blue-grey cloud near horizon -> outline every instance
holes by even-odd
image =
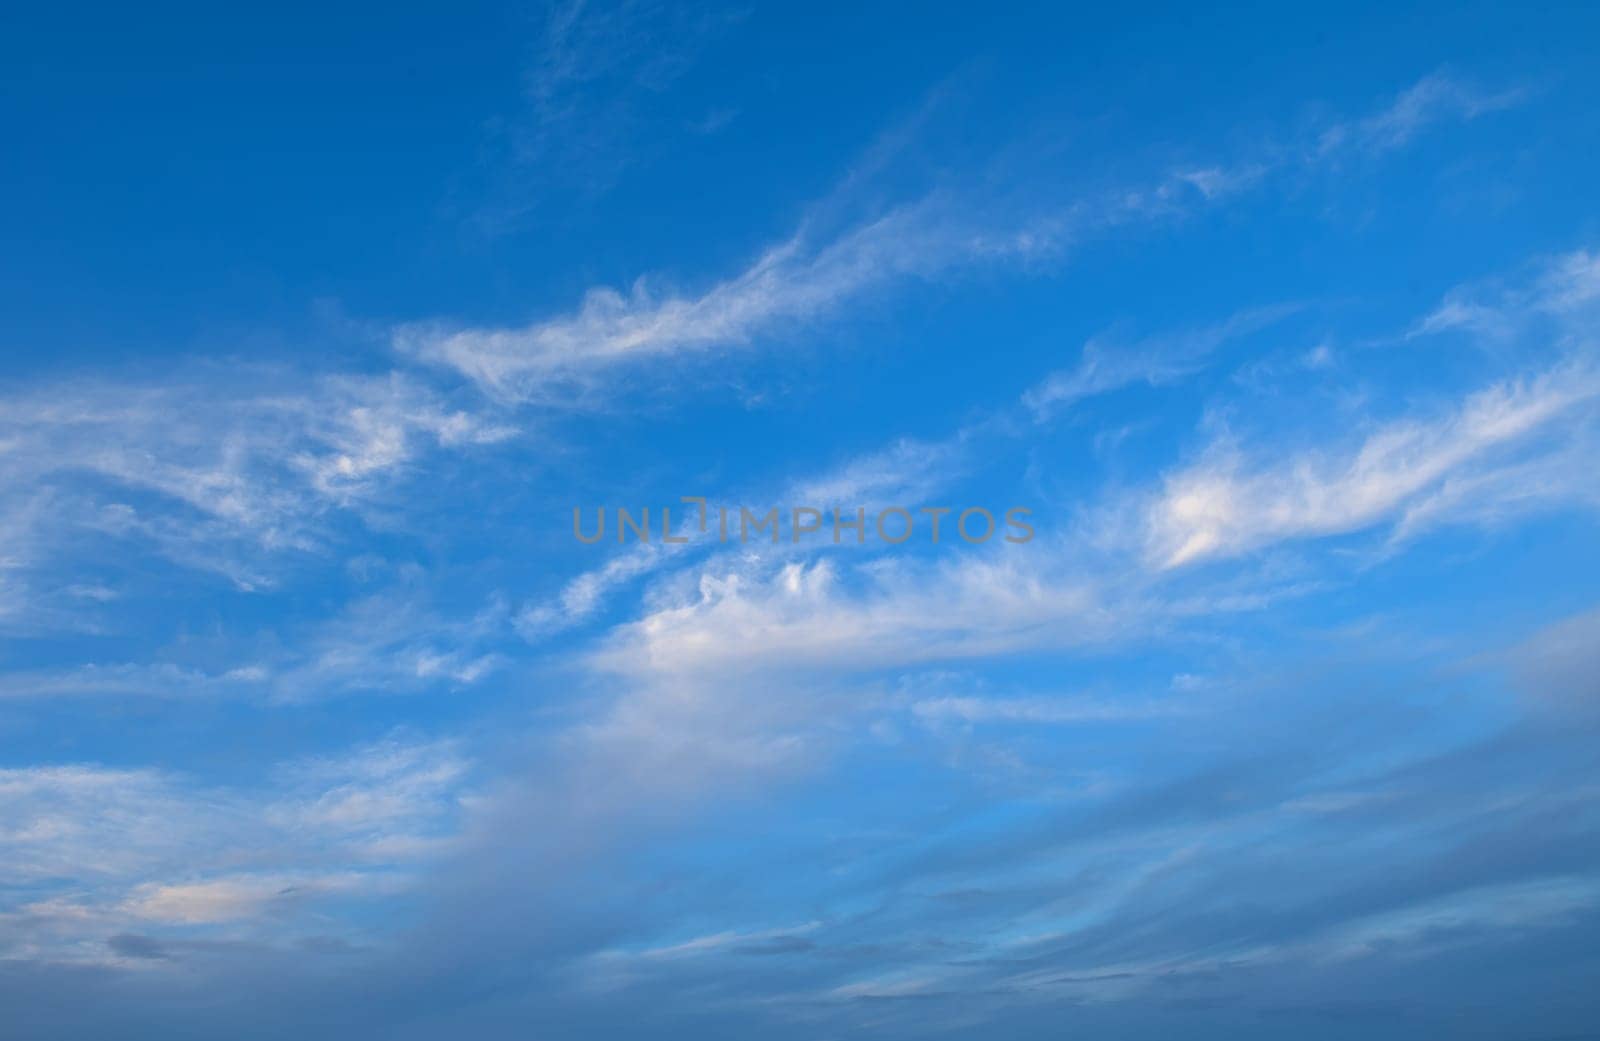
[[[464,10],[447,25],[404,10],[285,41],[208,17],[122,50],[112,23],[78,29],[86,55],[173,103],[114,102],[142,133],[115,162],[144,203],[101,213],[47,127],[88,119],[91,106],[49,65],[17,128],[30,177],[4,205],[35,235],[39,293],[14,301],[0,399],[0,1039],[157,1038],[1056,1038],[1584,1038],[1600,1012],[1600,598],[1600,258],[1594,74],[1579,48],[1592,16],[1452,13],[1421,52],[1382,12],[1353,10],[1296,56],[1309,15],[1136,34],[1115,15],[789,12],[588,0],[529,11]],[[718,539],[716,509],[824,511],[816,539]],[[652,539],[575,540],[572,509],[652,511]],[[871,518],[886,507],[950,509],[944,539],[880,540]],[[1029,509],[1028,541],[953,537],[962,509]],[[329,70],[383,42],[416,58],[359,86]],[[258,182],[207,104],[260,133],[271,178]],[[220,187],[247,183],[297,243],[324,235],[314,262]],[[223,67],[163,60],[202,42],[234,55]],[[828,511],[860,508],[868,530],[832,539]],[[191,206],[210,207],[213,231],[181,234]],[[38,47],[61,47],[65,28],[40,14]],[[179,160],[172,133],[213,149]],[[217,242],[239,267],[218,283]]]

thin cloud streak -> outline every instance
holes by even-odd
[[[766,250],[745,270],[698,293],[658,289],[642,278],[626,293],[604,287],[589,290],[577,312],[511,328],[480,328],[435,322],[404,325],[393,331],[392,343],[402,355],[454,370],[496,400],[549,406],[588,402],[602,395],[599,372],[621,364],[656,362],[751,344],[757,337],[780,336],[823,319],[870,290],[881,290],[906,279],[938,277],[971,265],[1021,261],[1055,255],[1078,240],[1133,223],[1159,220],[1221,202],[1257,187],[1282,159],[1274,157],[1233,167],[1181,167],[1146,186],[1021,215],[983,215],[993,207],[937,192],[819,240],[807,221],[789,239]],[[1520,95],[1483,95],[1444,76],[1433,76],[1405,91],[1386,109],[1365,120],[1331,124],[1314,150],[1296,159],[1294,165],[1317,164],[1352,148],[1399,147],[1430,123],[1449,118],[1469,118],[1513,104]]]

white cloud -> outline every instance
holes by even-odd
[[[950,438],[934,442],[900,438],[883,449],[857,456],[819,476],[794,482],[781,496],[782,502],[826,509],[836,507],[851,509],[862,506],[872,509],[893,504],[915,510],[929,495],[950,483],[965,468],[964,450],[973,428],[963,428]]]
[[[1476,335],[1499,345],[1520,335],[1528,335],[1544,323],[1553,323],[1556,330],[1585,337],[1592,328],[1593,309],[1600,300],[1600,253],[1590,249],[1578,249],[1538,261],[1536,274],[1524,283],[1505,287],[1494,279],[1486,283],[1458,286],[1447,293],[1441,303],[1411,329],[1408,339],[1455,331]]]
[[[233,650],[242,660],[225,668],[205,668],[174,662],[93,662],[71,667],[15,670],[0,675],[0,698],[38,698],[80,696],[147,696],[160,697],[265,696],[284,703],[355,693],[407,693],[421,690],[466,688],[485,680],[506,665],[506,657],[494,648],[512,633],[508,607],[496,597],[470,616],[449,616],[433,608],[415,591],[402,588],[351,601],[331,618],[318,623],[297,625],[270,639],[265,633]]]
[[[38,386],[0,401],[0,525],[21,529],[12,544],[30,565],[50,555],[50,543],[94,532],[145,541],[183,564],[222,572],[246,588],[271,581],[254,563],[263,552],[316,549],[323,537],[321,516],[330,509],[362,509],[427,451],[503,441],[513,429],[448,406],[432,391],[399,373],[380,378],[332,377],[306,382],[291,375],[264,371],[242,375],[206,370],[182,373],[166,384],[91,382]]]
[[[674,943],[633,950],[615,949],[598,952],[595,958],[604,961],[653,960],[671,960],[696,957],[718,953],[733,948],[779,939],[798,937],[816,931],[822,923],[811,921],[789,926],[746,931],[731,930],[700,936]]]
[[[985,656],[1046,643],[1059,646],[1096,645],[1125,635],[1130,619],[1107,606],[1093,582],[1060,569],[1059,561],[1033,551],[1032,543],[1015,551],[934,564],[905,563],[847,570],[831,561],[785,563],[776,569],[702,576],[698,596],[687,603],[662,607],[640,621],[619,627],[595,660],[599,667],[638,676],[711,677],[775,670],[858,669]],[[960,612],[941,608],[952,603],[962,604]]]
[[[555,405],[589,389],[597,370],[627,361],[640,361],[740,344],[783,324],[812,322],[864,290],[907,275],[931,275],[958,258],[961,233],[936,217],[932,201],[901,208],[817,246],[804,231],[766,252],[743,272],[698,294],[656,290],[643,279],[626,295],[609,288],[591,289],[577,313],[511,329],[450,328],[441,326],[407,326],[396,331],[395,345],[406,354],[458,370],[496,398]]]
[[[420,743],[389,739],[340,757],[315,759],[292,764],[283,770],[281,780],[296,792],[268,810],[268,818],[287,827],[318,829],[366,848],[368,843],[392,840],[397,827],[407,834],[434,831],[438,822],[449,821],[459,809],[460,791],[472,766],[455,743],[446,741]]]
[[[1579,249],[1555,258],[1549,265],[1538,287],[1538,303],[1543,308],[1560,313],[1570,313],[1600,301],[1600,251]]]
[[[765,501],[812,506],[821,509],[902,505],[913,508],[963,473],[967,443],[979,428],[967,425],[948,438],[934,442],[902,438],[882,449],[857,456],[817,475],[792,482]],[[682,504],[680,531],[692,541],[686,544],[636,544],[604,563],[569,580],[553,600],[527,604],[516,619],[518,631],[531,640],[576,626],[598,614],[610,595],[623,585],[702,554],[716,544],[718,506],[729,510],[730,531],[738,529],[738,507],[727,504],[761,501],[761,496],[734,495],[707,500],[707,533],[699,533],[698,503]],[[792,555],[783,545],[752,544],[739,547],[739,555],[749,560]]]
[[[1041,200],[1025,213],[999,214],[990,202],[936,192],[828,235],[819,235],[809,219],[788,239],[768,249],[742,271],[699,292],[657,289],[649,279],[639,279],[626,294],[608,286],[590,289],[577,311],[517,327],[485,328],[437,323],[408,324],[394,330],[393,343],[403,354],[455,370],[497,399],[565,406],[591,400],[601,371],[627,362],[647,362],[749,344],[759,336],[781,334],[827,317],[846,302],[909,277],[933,277],[975,263],[1011,262],[1052,255],[1079,238],[1142,221],[1162,219],[1221,202],[1262,182],[1282,160],[1270,156],[1234,165],[1186,166],[1164,173],[1141,187],[1114,189],[1065,206]],[[1445,118],[1469,118],[1513,103],[1520,94],[1486,95],[1438,74],[1417,83],[1383,111],[1367,119],[1330,125],[1313,155],[1300,161],[1316,163],[1345,148],[1389,149],[1403,144],[1423,126]]]
[[[243,690],[259,683],[267,674],[258,667],[245,666],[220,673],[213,673],[168,663],[148,664],[138,663],[90,664],[64,669],[13,670],[0,675],[0,698],[18,698],[133,694],[163,696],[186,696]]]
[[[91,764],[0,769],[0,855],[11,891],[0,903],[0,933],[13,954],[52,960],[115,960],[104,941],[115,932],[166,925],[238,927],[230,936],[258,935],[291,925],[336,897],[392,891],[407,884],[416,868],[453,842],[468,793],[468,763],[449,742],[416,743],[394,738],[340,756],[285,764],[270,784],[248,790],[199,785],[181,775],[153,769],[117,769]]]
[[[931,723],[952,722],[972,724],[1001,723],[1058,725],[1147,718],[1173,714],[1181,710],[1176,705],[1144,702],[1121,702],[1075,698],[1052,697],[999,698],[951,695],[918,699],[911,704],[910,711],[917,718]]]
[[[226,807],[205,799],[189,799],[175,780],[158,771],[109,769],[78,765],[0,770],[0,841],[9,880],[17,884],[39,883],[55,877],[99,877],[126,875],[181,859],[197,831],[207,833],[224,843],[233,829]]]
[[[567,582],[553,601],[528,603],[518,612],[515,622],[517,631],[527,638],[533,640],[579,625],[599,612],[607,599],[617,588],[638,577],[652,573],[682,550],[678,544],[660,545],[639,543],[599,567],[582,573]]]
[[[1091,338],[1084,346],[1078,366],[1053,373],[1023,395],[1022,402],[1041,420],[1058,408],[1069,406],[1083,399],[1137,384],[1158,386],[1179,380],[1201,369],[1211,354],[1228,341],[1260,331],[1297,310],[1293,305],[1245,310],[1216,325],[1146,340],[1122,348],[1100,337]]]
[[[437,685],[469,687],[497,671],[505,662],[495,646],[510,629],[509,608],[496,596],[470,616],[449,616],[429,606],[419,595],[403,588],[351,601],[333,618],[290,635],[288,652],[267,664],[274,693],[284,701],[304,700],[341,692],[370,691],[405,692]]]
[[[1424,78],[1398,95],[1388,107],[1363,119],[1336,123],[1324,130],[1318,140],[1317,153],[1323,157],[1338,152],[1381,152],[1404,146],[1426,127],[1448,119],[1471,120],[1483,115],[1513,107],[1529,97],[1526,89],[1518,88],[1497,92],[1486,92],[1441,73],[1436,73]]]
[[[248,875],[209,879],[204,881],[163,884],[149,883],[136,886],[118,909],[133,918],[155,923],[182,925],[209,925],[253,918],[274,911],[285,912],[307,900],[348,893],[371,887],[374,880],[369,876],[353,874],[316,875],[287,874],[283,875]]]
[[[1451,481],[1475,483],[1478,493],[1493,488],[1501,502],[1532,492],[1516,475],[1560,478],[1559,485],[1544,490],[1573,497],[1587,486],[1583,473],[1528,467],[1548,454],[1560,420],[1588,414],[1600,390],[1600,375],[1586,365],[1571,362],[1528,379],[1505,381],[1473,394],[1448,413],[1426,420],[1399,420],[1377,428],[1355,445],[1308,451],[1280,459],[1250,459],[1226,440],[1211,446],[1200,462],[1167,477],[1163,490],[1148,507],[1145,519],[1147,553],[1160,566],[1173,567],[1210,558],[1233,556],[1274,541],[1354,532],[1397,519],[1409,507],[1408,529],[1450,516],[1442,507],[1452,500],[1481,508],[1484,502],[1460,496]]]

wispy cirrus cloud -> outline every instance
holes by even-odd
[[[459,615],[439,610],[417,589],[402,586],[354,599],[329,618],[300,624],[281,632],[263,631],[209,653],[226,656],[227,666],[179,661],[93,662],[63,667],[15,669],[0,676],[0,699],[136,696],[169,699],[227,697],[284,704],[363,694],[407,694],[433,690],[460,690],[480,684],[508,664],[500,649],[511,637],[511,611],[501,598],[493,596],[473,614]]]
[[[1198,371],[1217,349],[1229,341],[1261,331],[1298,310],[1297,304],[1244,310],[1214,325],[1121,345],[1096,336],[1085,343],[1078,366],[1053,373],[1023,395],[1022,402],[1038,418],[1045,418],[1055,411],[1094,396],[1138,384],[1157,386],[1178,381]]]
[[[1429,126],[1447,120],[1468,121],[1517,106],[1530,97],[1531,89],[1523,86],[1497,91],[1489,91],[1439,72],[1423,78],[1399,94],[1389,106],[1364,118],[1336,122],[1324,129],[1317,138],[1315,153],[1320,157],[1328,157],[1339,153],[1374,154],[1403,147]]]
[[[1508,285],[1499,280],[1461,286],[1449,291],[1437,307],[1412,326],[1406,337],[1412,339],[1454,332],[1499,344],[1533,333],[1539,324],[1554,323],[1556,330],[1570,337],[1586,335],[1585,321],[1591,321],[1600,298],[1600,252],[1584,247],[1538,261],[1531,276]]]
[[[522,76],[521,105],[491,119],[487,128],[489,199],[469,213],[478,230],[497,235],[534,215],[547,217],[572,200],[587,202],[609,191],[632,170],[667,147],[673,136],[714,134],[737,114],[736,99],[724,98],[691,121],[662,119],[661,112],[679,82],[740,16],[703,7],[659,3],[654,0],[550,0],[530,11],[533,35]]]
[[[656,290],[648,280],[640,280],[625,294],[606,287],[590,290],[577,312],[518,328],[486,329],[433,324],[405,326],[395,332],[394,344],[405,355],[457,370],[495,398],[552,405],[584,398],[593,388],[594,372],[627,362],[645,362],[748,343],[754,336],[826,316],[847,299],[901,278],[932,275],[958,260],[961,231],[931,217],[936,200],[897,210],[818,244],[805,231],[768,250],[744,271],[697,294]]]
[[[1474,117],[1516,103],[1521,94],[1486,95],[1441,74],[1419,81],[1373,117],[1327,125],[1317,146],[1304,154],[1271,147],[1259,158],[1228,165],[1178,167],[1140,186],[1120,188],[1065,204],[1038,203],[1022,212],[943,190],[837,229],[807,221],[786,240],[767,249],[745,269],[698,292],[659,287],[642,277],[626,293],[606,286],[589,290],[578,310],[518,327],[487,328],[441,322],[406,324],[395,329],[392,341],[401,354],[454,370],[498,400],[556,405],[592,400],[599,372],[627,363],[650,363],[747,345],[758,337],[780,337],[825,318],[863,295],[909,279],[941,277],[974,265],[1017,262],[1055,255],[1081,240],[1105,235],[1109,230],[1166,219],[1231,199],[1260,185],[1277,169],[1321,163],[1345,150],[1397,148],[1433,121]]]
[[[1254,458],[1226,435],[1213,442],[1198,462],[1169,474],[1145,516],[1148,554],[1168,567],[1234,555],[1280,540],[1344,534],[1390,524],[1394,539],[1407,539],[1433,526],[1468,520],[1489,522],[1531,510],[1596,501],[1582,460],[1594,452],[1600,379],[1590,315],[1600,290],[1593,254],[1581,249],[1535,265],[1536,274],[1522,285],[1486,294],[1481,287],[1451,291],[1441,306],[1413,328],[1412,336],[1459,330],[1501,348],[1516,343],[1542,366],[1469,393],[1451,408],[1372,424],[1361,435],[1269,460]]]
[[[249,378],[210,369],[144,382],[93,381],[34,387],[0,402],[0,523],[15,530],[9,546],[14,570],[52,556],[51,543],[75,537],[111,537],[143,544],[183,565],[224,574],[245,589],[271,584],[271,574],[258,563],[274,553],[314,551],[324,541],[326,515],[346,511],[360,515],[429,454],[494,444],[514,436],[516,428],[482,414],[453,408],[431,388],[407,376],[299,378],[295,373],[259,372]]]
[[[1344,534],[1403,519],[1409,531],[1450,516],[1444,504],[1484,506],[1483,499],[1460,496],[1461,481],[1481,495],[1495,489],[1502,502],[1517,496],[1526,483],[1502,478],[1529,477],[1528,455],[1558,452],[1571,428],[1557,424],[1566,417],[1591,417],[1600,391],[1600,378],[1589,364],[1571,363],[1528,378],[1498,383],[1472,395],[1448,413],[1428,420],[1399,420],[1376,428],[1357,444],[1343,449],[1310,451],[1271,462],[1251,461],[1227,441],[1212,445],[1201,462],[1170,475],[1147,515],[1148,553],[1163,566],[1174,567],[1216,557],[1233,556],[1275,541]],[[1579,498],[1588,488],[1582,475],[1562,467],[1548,472],[1564,476],[1551,498]]]
[[[376,895],[402,888],[427,859],[443,853],[459,823],[471,764],[451,741],[410,741],[396,737],[333,756],[287,762],[258,789],[237,789],[201,784],[165,769],[112,769],[91,763],[0,769],[0,839],[10,891],[0,903],[0,953],[39,960],[114,963],[160,951],[162,936],[193,940],[192,926],[217,927],[212,939],[264,938],[307,927],[328,928],[330,922],[312,917],[332,899]],[[150,939],[143,953],[106,943],[108,936],[135,934]]]

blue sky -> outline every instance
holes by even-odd
[[[934,5],[789,9],[587,4],[28,10],[5,20],[0,295],[0,1038],[781,1038],[1558,1038],[1594,1030],[1600,900],[1600,492],[1600,103],[1594,10],[1477,4],[1195,11]],[[725,543],[697,530],[688,495],[725,509],[910,510],[913,538]],[[921,509],[1030,509],[1030,541],[930,539]],[[572,510],[652,510],[651,543],[575,540]],[[661,543],[662,507],[687,542]]]

